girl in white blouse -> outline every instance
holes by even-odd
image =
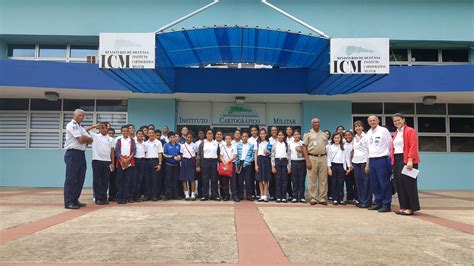
[[[344,177],[349,168],[348,165],[350,165],[349,156],[347,152],[345,151],[343,141],[343,136],[340,132],[335,132],[332,136],[331,141],[331,145],[327,148],[328,168],[328,175],[332,177],[331,179],[332,195],[333,204],[336,205],[340,204],[345,205],[344,200],[343,202],[344,194],[343,186],[344,184]]]
[[[277,136],[278,140],[274,146],[273,144],[271,156],[272,171],[275,175],[276,203],[287,202],[287,182],[288,176],[291,172],[291,152],[289,146],[285,140],[285,135],[281,130]]]
[[[353,141],[353,147],[352,160],[351,160],[353,168],[359,203],[356,207],[363,208],[367,208],[371,207],[372,203],[372,193],[370,187],[370,180],[365,170],[366,165],[368,156],[368,140],[364,132],[364,123],[359,120],[354,123],[354,129],[355,133]]]

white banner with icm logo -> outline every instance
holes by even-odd
[[[155,69],[155,33],[100,33],[99,50],[99,68],[113,69],[118,68],[131,69],[135,68],[148,69]]]
[[[332,38],[330,41],[330,74],[389,74],[389,38]]]

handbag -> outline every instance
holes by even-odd
[[[223,162],[219,162],[218,168],[218,172],[220,176],[231,177],[233,174],[233,164],[234,163],[230,162],[226,164]],[[224,150],[228,157],[229,159],[230,157],[227,152],[227,151],[224,146]]]

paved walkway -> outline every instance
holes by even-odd
[[[113,264],[130,265],[287,265],[344,264],[472,264],[474,260],[474,191],[432,191],[420,192],[422,210],[418,215],[405,217],[388,213],[382,214],[349,206],[326,206],[295,203],[219,202],[188,202],[184,201],[148,202],[119,205],[112,203],[103,207],[92,204],[92,193],[90,189],[84,189],[81,200],[89,205],[79,210],[67,210],[62,207],[62,189],[14,188],[1,187],[0,192],[0,265],[59,265],[109,265]],[[398,201],[394,198],[394,211]]]

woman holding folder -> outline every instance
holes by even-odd
[[[416,177],[411,177],[402,173],[403,168],[406,166],[407,170],[410,171],[414,168],[418,170],[418,165],[420,161],[418,153],[418,137],[416,131],[412,128],[406,125],[404,115],[397,113],[392,116],[394,125],[397,129],[394,134],[391,149],[391,153],[394,177],[397,192],[400,206],[400,210],[395,214],[402,215],[413,215],[416,211],[420,210],[419,200],[417,186],[417,181]]]

